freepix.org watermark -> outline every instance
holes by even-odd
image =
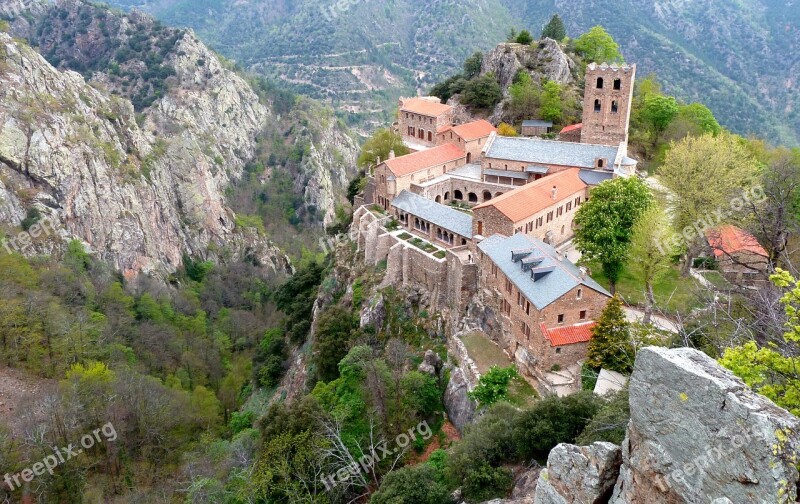
[[[54,448],[54,453],[45,457],[40,461],[14,474],[5,473],[4,481],[9,490],[13,491],[19,488],[25,483],[33,481],[37,476],[41,476],[48,472],[52,476],[56,468],[99,444],[116,441],[118,436],[113,424],[109,422],[101,427],[83,436],[77,444],[70,444],[66,447]]]
[[[26,231],[20,232],[16,237],[10,238],[4,238],[0,243],[7,253],[11,254],[16,252],[22,253],[33,244],[33,240],[38,238],[43,235],[48,237],[52,234],[57,233],[55,222],[48,217],[42,217],[39,221],[34,224]]]
[[[686,479],[690,478],[695,481],[702,480],[702,475],[706,473],[707,469],[737,453],[751,442],[751,434],[747,432],[739,435],[733,435],[727,447],[710,447],[702,454],[666,475],[656,477],[664,484],[664,488],[672,487],[676,483],[685,487],[693,487],[692,483]]]
[[[705,237],[705,231],[716,227],[725,222],[732,216],[742,211],[745,207],[745,205],[763,202],[766,198],[766,194],[761,186],[755,186],[750,189],[745,191],[739,196],[732,199],[729,204],[728,208],[719,208],[699,219],[690,226],[685,227],[682,232],[674,234],[671,239],[657,242],[656,244],[660,252],[664,254],[670,251],[682,248],[689,245],[699,238],[702,239]]]
[[[357,461],[349,465],[344,467],[322,479],[325,488],[329,491],[336,487],[339,483],[346,482],[352,477],[357,475],[361,472],[368,473],[374,465],[389,457],[397,454],[408,447],[419,435],[422,439],[427,440],[433,436],[433,432],[427,422],[423,422],[412,428],[406,433],[401,434],[395,438],[395,449],[389,449],[387,441],[377,446],[369,453],[364,455]]]
[[[337,0],[329,5],[321,7],[320,10],[323,15],[329,22],[333,21],[356,5],[363,3],[367,3],[371,0]]]

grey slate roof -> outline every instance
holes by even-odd
[[[604,181],[608,180],[613,178],[613,172],[609,171],[590,170],[586,169],[580,169],[579,176],[583,182],[590,186],[594,186],[598,185]]]
[[[478,248],[489,257],[497,266],[537,309],[541,310],[555,301],[577,286],[581,285],[609,296],[608,292],[590,277],[581,278],[581,270],[567,259],[559,260],[555,249],[541,241],[522,234],[516,234],[510,237],[495,234],[479,243]],[[531,270],[525,271],[522,266],[526,259],[534,264],[534,271],[543,271],[543,276],[537,275],[536,282],[532,279]],[[523,258],[515,263],[512,258],[512,251],[526,251],[532,251]],[[539,258],[544,258],[539,264]],[[526,264],[527,269],[532,265]],[[552,272],[546,272],[552,268]]]
[[[525,169],[526,173],[543,174],[547,174],[549,171],[549,167],[545,166],[537,165],[530,165]]]
[[[392,200],[391,205],[396,208],[407,213],[425,220],[437,226],[471,240],[472,236],[472,218],[470,215],[412,193],[404,189],[397,197]]]
[[[495,158],[534,164],[542,164],[589,168],[594,168],[596,159],[602,158],[607,160],[609,165],[613,164],[616,160],[619,147],[547,140],[533,138],[497,136],[486,154],[486,158]]]
[[[524,120],[522,124],[523,127],[552,127],[554,123],[550,121],[538,120]]]

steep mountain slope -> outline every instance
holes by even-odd
[[[389,2],[352,2],[341,10],[336,2],[286,1],[247,2],[227,0],[182,1],[168,0],[113,0],[116,5],[146,9],[170,24],[191,26],[216,49],[244,65],[285,80],[309,95],[326,98],[346,112],[367,112],[388,104],[399,94],[407,94],[417,87],[425,88],[455,70],[470,52],[492,48],[511,26],[530,29],[536,36],[551,14],[558,11],[567,23],[569,35],[576,36],[595,24],[603,24],[621,44],[628,60],[639,64],[641,74],[656,72],[669,92],[687,100],[707,103],[727,127],[744,134],[755,133],[796,145],[800,136],[800,93],[796,93],[800,53],[792,48],[800,45],[800,7],[795,0],[720,0],[639,2],[627,0],[573,2],[562,0],[471,0],[467,2],[398,0]]]
[[[65,235],[83,240],[105,260],[131,277],[141,272],[163,274],[176,270],[184,254],[217,259],[246,259],[281,271],[287,268],[286,259],[256,226],[241,226],[228,201],[247,166],[252,166],[264,153],[261,138],[288,119],[282,116],[295,105],[276,104],[262,88],[257,95],[249,83],[226,66],[189,31],[170,29],[141,14],[123,15],[76,0],[65,0],[44,8],[34,1],[4,0],[0,4],[4,17],[12,17],[12,31],[38,47],[51,63],[27,45],[2,33],[0,43],[0,220],[18,226],[34,210],[55,222]],[[291,141],[303,140],[307,154],[292,175],[303,205],[321,209],[312,225],[330,223],[354,165],[355,143],[340,126],[308,112]],[[37,244],[41,252],[64,246],[49,240]]]

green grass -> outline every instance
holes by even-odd
[[[398,235],[398,237],[399,239],[404,240],[408,240],[413,237],[412,236],[411,234],[405,232]]]
[[[722,274],[716,271],[709,271],[701,273],[716,289],[725,291],[730,290],[734,287],[722,276]]]
[[[436,258],[442,259],[446,257],[446,252],[442,250],[439,251],[433,254]]]
[[[699,306],[697,294],[701,288],[692,277],[682,277],[680,271],[677,267],[672,267],[653,286],[655,298],[659,309],[672,313],[688,313],[694,308]],[[643,281],[627,267],[625,267],[617,284],[617,292],[627,304],[643,306],[645,302],[645,287]],[[606,288],[610,285],[599,264],[589,264],[592,274],[592,278]]]
[[[492,366],[497,366],[503,368],[512,366],[513,362],[506,356],[504,352],[485,335],[479,332],[467,334],[461,338],[465,345],[470,356],[474,360],[479,371],[482,375],[487,373]],[[509,402],[521,407],[530,406],[538,397],[536,390],[520,375],[511,380],[509,388]]]

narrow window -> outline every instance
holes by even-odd
[[[582,299],[582,290],[580,287],[577,291],[577,298],[578,300]]]
[[[599,99],[595,99],[594,106],[594,112],[597,113],[601,112],[601,103]]]
[[[597,89],[603,89],[604,85],[604,81],[602,77],[598,77],[597,79],[596,86]]]
[[[565,318],[564,314],[559,314],[558,317],[558,323],[563,325]]]
[[[613,102],[612,100],[611,112],[614,113],[618,113],[618,103],[615,99]]]
[[[581,310],[580,313],[580,320],[585,320],[586,318],[587,313],[586,310]]]
[[[615,79],[613,83],[613,89],[616,90],[621,90],[621,79]]]

